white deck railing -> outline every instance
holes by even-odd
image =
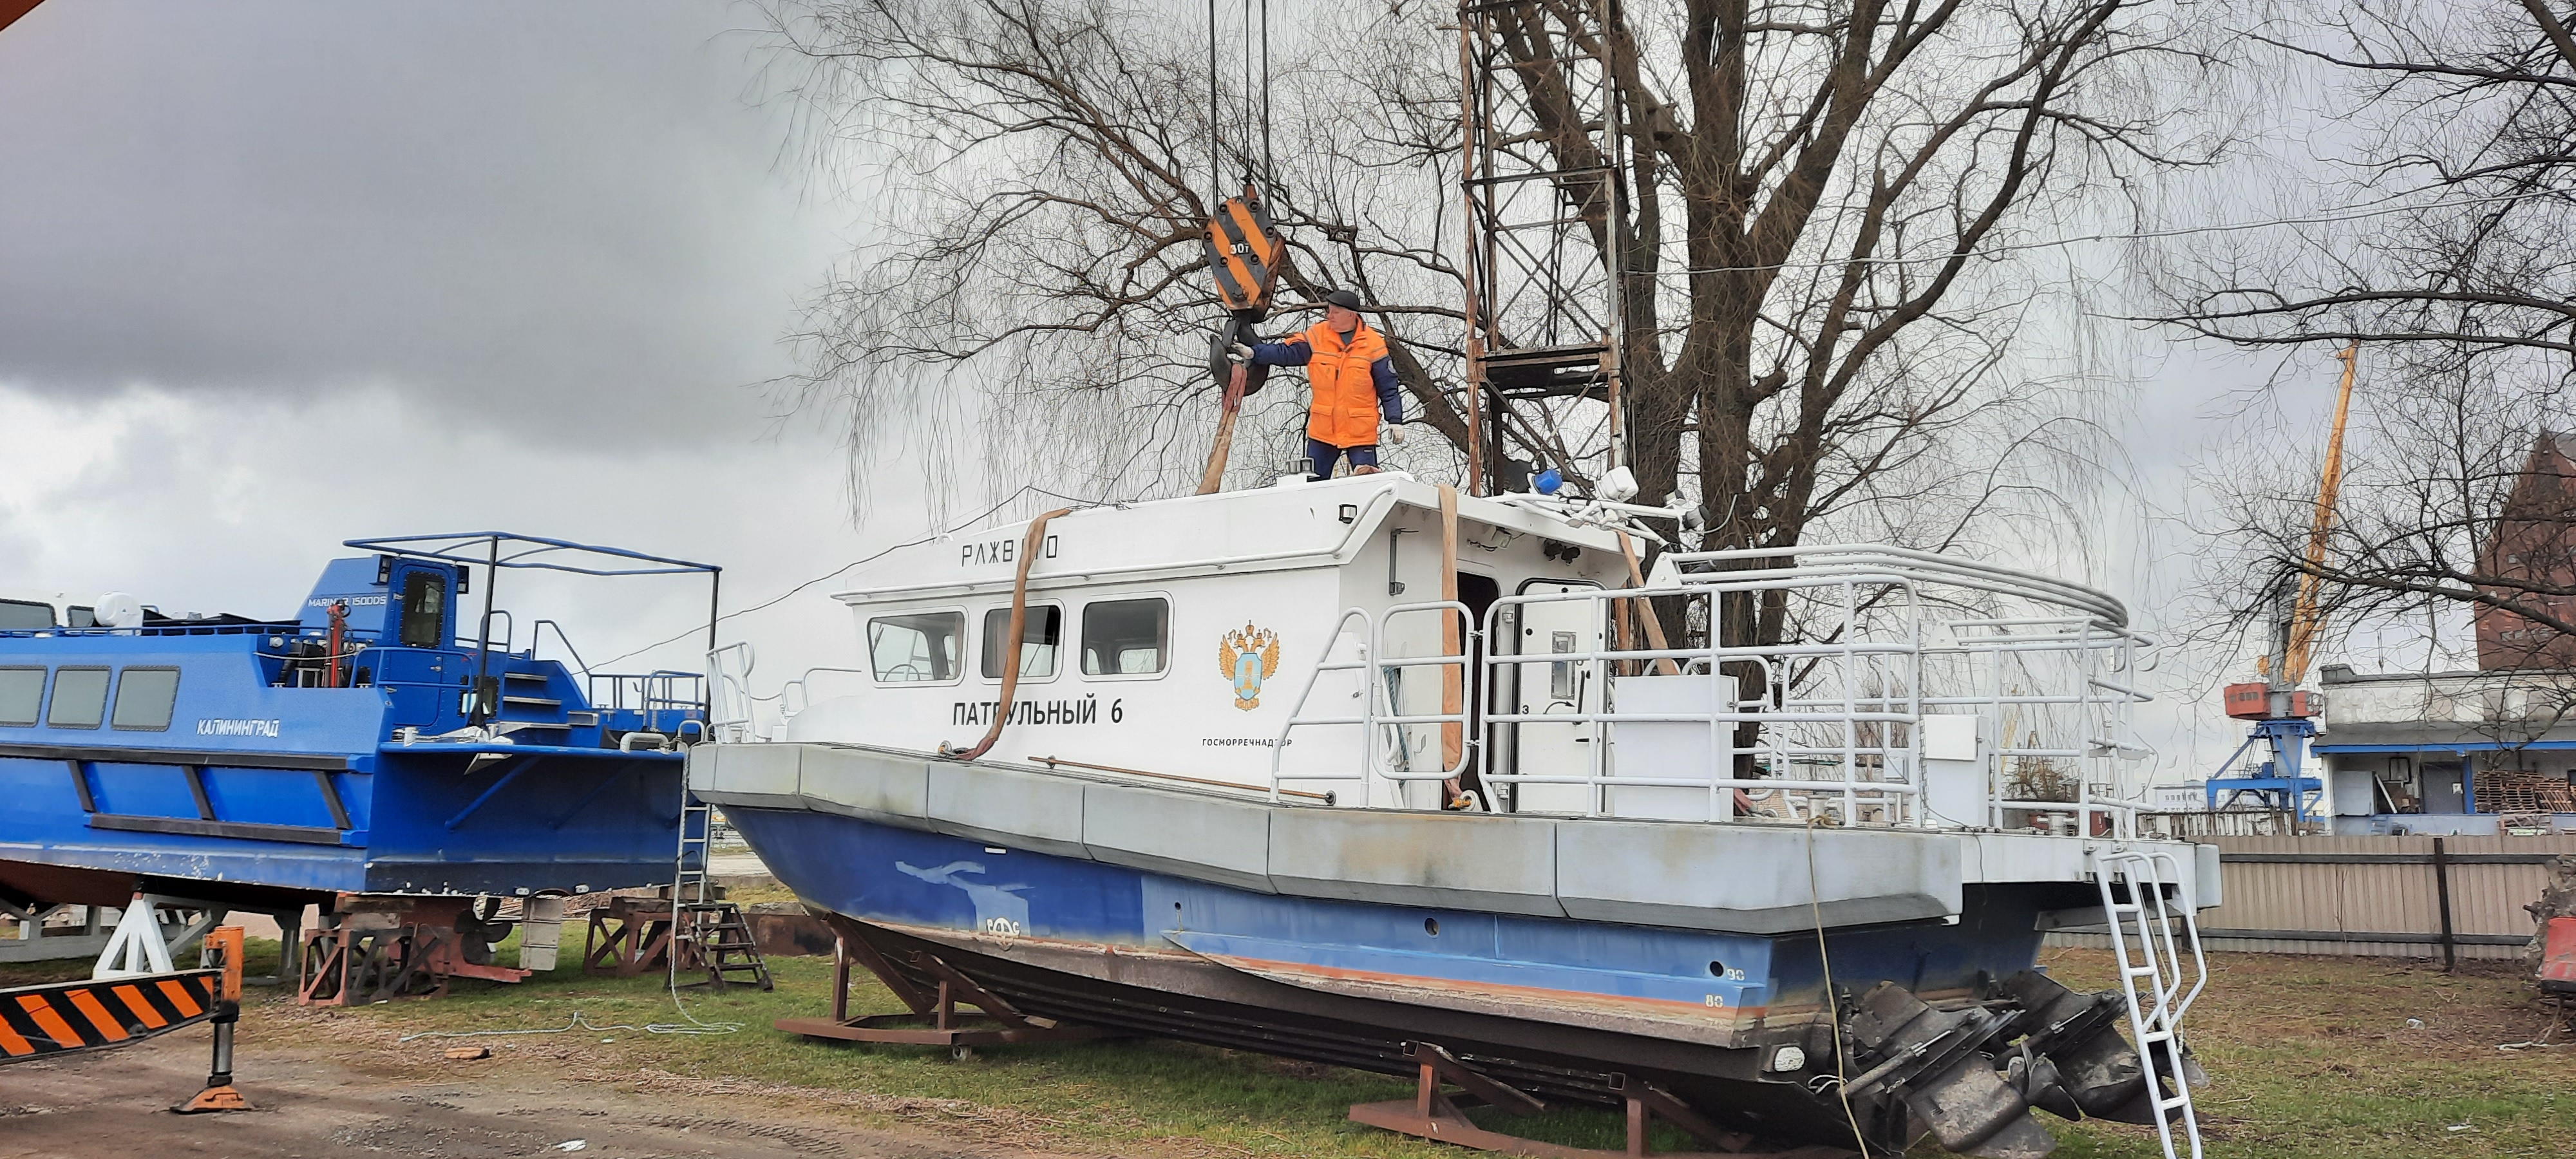
[[[1418,622],[1469,611],[1453,601],[1346,610],[1335,626],[1333,650],[1357,637],[1358,656],[1327,655],[1309,674],[1272,749],[1270,791],[1315,780],[1396,785],[1472,776],[1500,806],[1545,812],[1722,821],[1748,815],[1886,825],[2072,826],[2076,831],[2131,835],[2143,787],[2124,766],[2138,752],[2128,707],[2147,698],[2121,679],[2148,641],[2128,629],[2119,602],[2092,589],[2002,568],[1897,548],[1823,546],[1772,551],[1681,553],[1666,557],[1649,588],[1530,593],[1496,599],[1451,655]],[[1618,640],[1619,603],[1644,597],[1683,600],[1703,642],[1757,635],[1728,629],[1750,615],[1795,623],[1780,643],[1653,647]],[[1360,757],[1346,769],[1287,769],[1288,742],[1298,729],[1361,728]],[[1420,711],[1404,672],[1452,670],[1476,692],[1461,711]],[[1366,682],[1358,713],[1308,714],[1323,674],[1348,671]],[[1421,761],[1445,726],[1462,730],[1459,758]],[[1568,650],[1525,651],[1542,629],[1578,641]],[[1523,695],[1544,680],[1550,696]]]

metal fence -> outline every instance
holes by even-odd
[[[2235,836],[2204,839],[2221,848],[2226,904],[2199,915],[2203,944],[2214,950],[2371,956],[2511,959],[2518,954],[2537,926],[2523,906],[2538,899],[2548,879],[2548,864],[2561,854],[2576,854],[2576,835],[2538,837]],[[2063,930],[2049,936],[2048,945],[2108,946],[2106,934]]]

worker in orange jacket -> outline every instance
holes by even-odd
[[[1325,319],[1307,330],[1276,343],[1234,344],[1228,352],[1240,379],[1249,365],[1307,367],[1311,393],[1306,456],[1313,462],[1309,479],[1330,478],[1339,460],[1347,458],[1355,475],[1377,471],[1380,415],[1388,426],[1387,439],[1400,446],[1404,440],[1402,398],[1384,337],[1362,321],[1360,298],[1348,289],[1327,294]]]

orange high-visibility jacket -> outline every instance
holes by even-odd
[[[1336,447],[1368,446],[1377,444],[1381,407],[1388,411],[1387,422],[1401,421],[1400,404],[1385,338],[1363,321],[1347,336],[1322,321],[1272,348],[1256,347],[1257,361],[1274,365],[1305,365],[1312,393],[1308,437]]]

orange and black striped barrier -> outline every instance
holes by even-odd
[[[226,958],[226,967],[98,980],[66,982],[0,990],[0,1063],[55,1056],[70,1052],[126,1045],[202,1022],[214,1024],[213,1062],[205,1090],[173,1109],[181,1113],[247,1109],[249,1105],[232,1085],[233,1036],[238,1017],[238,949]]]
[[[123,1045],[212,1019],[221,999],[222,970],[198,970],[164,974],[59,983],[0,990],[0,1064],[82,1049]]]

